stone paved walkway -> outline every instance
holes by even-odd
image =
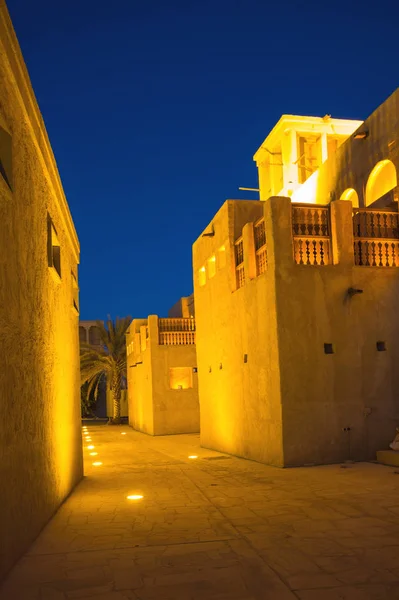
[[[85,447],[86,477],[48,525],[28,552],[12,571],[0,593],[1,600],[204,600],[339,600],[399,600],[399,477],[393,468],[370,464],[357,464],[343,468],[335,466],[281,470],[201,449],[198,436],[191,435],[151,438],[125,427],[90,426],[92,442],[98,455],[93,458]],[[141,500],[128,500],[127,495],[143,495]],[[96,460],[103,462],[99,467],[91,464]]]

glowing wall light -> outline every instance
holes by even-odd
[[[93,466],[97,466],[95,467],[100,466],[103,464],[101,461],[100,461],[95,461],[97,462],[93,462],[92,465]]]
[[[90,445],[86,447],[88,448],[87,449],[91,450],[95,448],[95,446],[94,445]]]
[[[122,432],[121,435],[126,435],[126,432]]]
[[[196,455],[191,455],[187,457],[190,459],[196,459],[199,457]]]
[[[99,454],[96,452],[92,452],[91,451],[90,456],[96,456]]]
[[[127,498],[129,500],[139,500],[143,498],[143,496],[138,494],[133,494],[135,495],[128,495]]]

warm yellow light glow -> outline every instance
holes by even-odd
[[[196,459],[199,457],[196,455],[191,455],[187,458],[192,459]]]
[[[128,495],[127,498],[129,500],[139,500],[143,498],[143,496],[138,494],[134,494],[136,495]]]
[[[90,456],[97,456],[98,453],[96,452],[92,452],[91,451]]]
[[[226,266],[226,251],[225,246],[221,246],[219,249],[218,254],[218,264],[220,270]]]
[[[397,178],[396,169],[393,163],[390,160],[386,159],[379,162],[372,170],[368,179],[366,187],[366,206],[369,206],[393,189],[397,186]]]
[[[359,200],[358,195],[355,189],[351,188],[347,188],[341,195],[340,199],[345,200],[351,201],[354,208],[355,207],[359,207]]]
[[[193,387],[192,371],[192,367],[171,367],[169,371],[170,383],[170,388],[172,389],[181,390],[188,389]]]
[[[86,447],[88,448],[87,449],[91,450],[95,448],[95,446],[94,445],[90,445]]]
[[[95,461],[97,462],[93,462],[92,465],[95,466],[101,466],[103,463],[99,461]]]
[[[209,278],[215,277],[214,276],[216,272],[216,259],[215,254],[208,259],[208,274]]]
[[[199,270],[199,285],[201,286],[205,285],[206,281],[206,271],[205,266],[202,266]]]
[[[121,432],[121,435],[126,435],[126,432]]]

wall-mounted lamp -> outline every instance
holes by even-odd
[[[245,353],[243,359],[244,363],[247,363],[248,361],[248,355],[246,354]]]
[[[197,367],[193,367],[193,373],[197,373],[198,372],[198,368]]]
[[[369,134],[368,130],[357,131],[353,136],[353,139],[357,140],[361,140],[367,138]]]

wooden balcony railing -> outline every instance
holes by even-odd
[[[328,206],[304,205],[292,204],[292,230],[293,238],[294,260],[296,264],[301,265],[323,266],[331,263],[330,219]]]
[[[195,338],[196,334],[195,329],[195,318],[161,318],[158,320],[159,338],[159,345],[190,345],[195,344]]]
[[[353,214],[354,256],[355,266],[383,267],[399,267],[399,213],[385,210],[365,209],[354,209]]]

